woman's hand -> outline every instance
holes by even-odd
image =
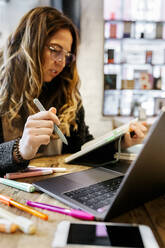
[[[142,143],[143,140],[148,129],[147,128],[147,123],[145,122],[134,122],[136,123],[131,123],[129,128],[129,132],[128,132],[124,135],[124,139],[122,144],[122,148],[126,148],[137,144]],[[133,134],[133,135],[130,134],[134,133]]]
[[[52,135],[54,128],[54,123],[58,125],[61,123],[56,115],[56,108],[52,108],[48,111],[42,111],[28,117],[27,121],[26,121],[24,129],[23,134],[20,140],[19,147],[20,153],[23,159],[28,160],[34,158],[38,150],[41,145],[48,145],[50,141],[50,136]]]

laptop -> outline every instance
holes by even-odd
[[[164,194],[165,190],[165,112],[162,112],[151,127],[147,136],[144,141],[144,145],[138,154],[135,160],[130,164],[128,169],[126,164],[120,163],[107,165],[103,167],[97,167],[82,171],[68,174],[52,178],[41,180],[33,183],[36,188],[42,191],[73,208],[84,210],[94,215],[97,220],[106,221],[140,205],[160,195]]]

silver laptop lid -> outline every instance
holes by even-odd
[[[144,146],[141,150],[135,161],[133,161],[128,170],[123,180],[113,201],[105,218],[107,220],[135,207],[160,195],[165,192],[165,112],[162,112],[150,129],[148,134],[144,142]]]

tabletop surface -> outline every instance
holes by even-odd
[[[44,210],[40,210],[44,213],[48,214],[49,218],[47,222],[39,218],[29,214],[14,207],[9,207],[1,203],[0,202],[0,207],[18,215],[26,217],[31,220],[36,224],[37,229],[35,234],[31,235],[25,234],[20,231],[18,231],[12,234],[0,233],[0,248],[30,248],[43,248],[47,248],[51,247],[53,239],[57,224],[62,220],[79,221],[79,220],[72,217],[57,213]],[[164,195],[158,198],[157,198],[152,201],[148,202],[141,206],[128,212],[123,214],[116,218],[111,219],[110,222],[131,223],[144,224],[150,226],[160,247],[162,248],[165,247],[165,197]],[[68,155],[61,155],[55,157],[39,158],[35,159],[30,162],[30,165],[48,167],[48,166],[55,167],[63,167],[67,168],[67,172],[63,173],[55,173],[52,175],[48,175],[37,177],[25,178],[17,180],[18,181],[27,182],[31,183],[39,180],[74,172],[90,168],[86,166],[73,165],[64,163],[64,158]],[[25,204],[25,200],[37,201],[60,206],[61,207],[69,207],[44,193],[38,192],[29,193],[1,184],[0,187],[0,193],[11,197],[15,200],[24,204]]]

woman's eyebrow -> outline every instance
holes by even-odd
[[[57,46],[58,46],[63,49],[64,48],[60,45],[56,43],[51,43],[48,45]]]
[[[51,43],[48,45],[56,46],[60,47],[60,48],[69,53],[72,51],[68,51],[61,46],[60,44],[55,43]]]

